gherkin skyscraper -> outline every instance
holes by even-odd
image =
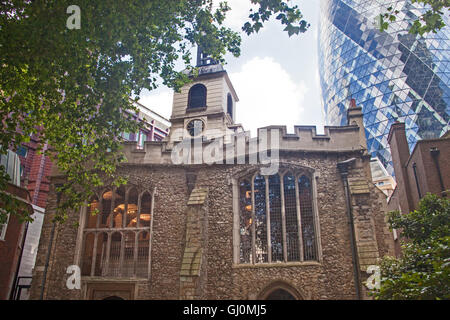
[[[346,123],[346,111],[352,98],[363,108],[368,148],[373,157],[378,157],[390,174],[394,174],[387,138],[391,124],[397,121],[404,122],[406,126],[408,143],[411,150],[419,139],[437,138],[450,129],[450,20],[447,13],[443,18],[447,26],[438,32],[426,34],[422,37],[409,34],[407,30],[414,20],[426,10],[420,4],[414,4],[409,0],[321,0],[321,13],[319,33],[319,57],[321,89],[326,120],[329,125],[342,125]],[[400,12],[396,22],[390,24],[389,29],[385,32],[379,32],[377,21],[380,13],[386,12],[389,7]]]

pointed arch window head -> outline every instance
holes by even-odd
[[[250,263],[254,264],[265,263],[301,261],[314,261],[318,260],[316,232],[311,177],[304,174],[289,172],[268,176],[258,174],[242,178],[239,182],[239,244],[240,250],[239,263]]]
[[[227,112],[233,120],[233,101],[232,97],[230,93],[228,93],[227,96]]]
[[[206,96],[207,92],[206,87],[202,84],[196,84],[190,88],[188,96],[188,109],[199,108],[205,108],[206,106]]]
[[[139,216],[139,222],[138,226],[143,227],[149,227],[151,218],[152,205],[151,200],[152,202],[151,195],[147,192],[145,192],[141,197],[141,208]]]
[[[98,217],[101,211],[101,208],[99,207],[100,203],[97,196],[94,196],[92,199],[87,211],[88,211],[88,215],[86,220],[86,224],[87,228],[96,228],[97,226]]]
[[[99,227],[109,227],[109,223],[111,211],[112,202],[113,198],[113,192],[111,189],[106,191],[102,194],[101,199],[100,208],[101,206],[100,216]]]

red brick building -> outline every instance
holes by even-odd
[[[388,139],[390,145],[397,185],[393,193],[389,199],[388,206],[390,210],[399,210],[403,213],[408,213],[416,209],[420,199],[428,193],[436,194],[445,197],[449,195],[450,185],[450,132],[448,132],[438,139],[428,139],[418,141],[411,153],[409,152],[404,123],[394,123],[391,127]],[[399,254],[399,244],[397,240],[396,249]]]
[[[27,230],[27,224],[22,223],[15,215],[9,215],[6,223],[0,225],[0,299],[4,300],[9,298],[14,285],[15,278],[17,274],[20,261],[22,254],[22,250],[24,243],[24,235]],[[30,203],[31,199],[29,192],[26,189],[19,186],[19,158],[12,152],[8,152],[7,156],[2,156],[1,164],[5,166],[11,178],[13,183],[8,183],[6,192],[25,203],[30,215],[34,212]]]
[[[21,166],[21,186],[25,187],[30,193],[32,203],[42,208],[45,208],[49,189],[49,180],[46,178],[50,175],[52,163],[49,157],[42,154],[39,154],[37,149],[39,141],[37,135],[32,135],[29,143],[26,143],[19,148],[17,152],[20,158]],[[48,145],[45,145],[43,149],[47,149]]]

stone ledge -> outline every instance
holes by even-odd
[[[379,257],[378,251],[367,251],[365,252],[360,252],[359,255],[360,259],[377,258]]]
[[[248,269],[267,268],[276,268],[280,267],[284,268],[295,267],[300,267],[313,266],[320,267],[323,265],[319,262],[307,261],[309,262],[300,262],[274,263],[270,263],[248,264],[233,264],[232,267],[234,269],[243,269],[250,268]]]
[[[350,190],[352,194],[363,194],[370,193],[369,185],[368,184],[366,180],[364,180],[357,178],[349,178],[349,182]]]
[[[204,188],[197,188],[192,191],[187,204],[190,205],[200,205],[204,203],[208,192],[208,190]]]
[[[150,281],[149,278],[118,278],[104,277],[98,276],[96,277],[82,276],[81,279],[82,282],[108,282],[123,283],[142,282],[146,282]]]

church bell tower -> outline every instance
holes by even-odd
[[[175,143],[184,139],[191,138],[196,138],[211,139],[223,137],[227,143],[232,134],[242,130],[241,126],[235,124],[236,103],[239,101],[236,93],[226,71],[224,70],[223,66],[203,52],[202,48],[198,48],[197,57],[197,62],[198,76],[190,75],[192,81],[181,88],[180,92],[174,92],[173,101],[172,112],[170,120],[172,124],[169,137],[169,143]]]

